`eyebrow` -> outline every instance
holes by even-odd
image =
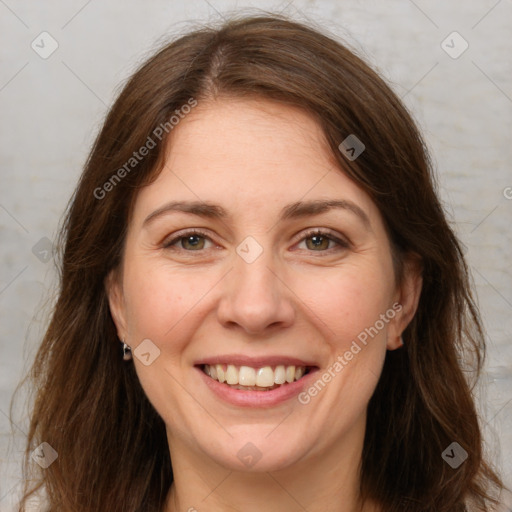
[[[281,211],[280,216],[280,220],[285,220],[301,218],[309,216],[322,214],[334,209],[340,209],[350,212],[359,218],[368,230],[372,229],[368,216],[359,206],[352,202],[347,200],[312,200],[310,201],[298,201],[285,206]],[[176,212],[183,212],[206,218],[221,219],[225,219],[230,217],[227,211],[219,205],[200,201],[170,201],[147,216],[143,223],[144,226],[157,218],[169,213]]]
[[[317,215],[327,212],[334,209],[341,209],[352,213],[358,217],[363,223],[367,229],[371,228],[370,220],[366,213],[359,206],[352,202],[347,200],[314,200],[310,201],[304,202],[301,201],[290,204],[283,208],[280,218],[282,220],[297,218],[301,218],[306,216]]]

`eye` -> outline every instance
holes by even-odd
[[[211,248],[212,245],[208,246],[207,244],[214,244],[206,233],[196,229],[180,233],[163,242],[162,247],[166,249],[179,249],[189,252],[198,252],[205,249]],[[316,229],[309,232],[302,238],[300,243],[305,243],[307,251],[326,252],[335,248],[349,248],[349,243],[335,236],[329,232],[320,229]]]
[[[212,243],[208,236],[203,232],[196,230],[192,230],[187,232],[183,232],[164,242],[162,247],[167,249],[178,245],[177,249],[182,249],[190,252],[199,251],[209,247],[205,247],[207,242]]]
[[[349,246],[348,242],[345,241],[338,238],[326,231],[317,229],[307,233],[302,239],[300,243],[305,242],[306,248],[309,250],[317,252],[325,252],[330,249],[331,249],[337,245],[342,248],[348,248]]]

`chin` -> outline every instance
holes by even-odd
[[[230,430],[233,436],[223,442],[217,439],[210,442],[206,440],[197,443],[212,460],[223,467],[232,471],[255,472],[264,472],[284,470],[298,462],[309,451],[302,435],[296,430],[295,435],[288,430],[278,428],[279,433],[271,431],[274,427],[255,425],[237,427],[238,433],[234,433]]]

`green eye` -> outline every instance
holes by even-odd
[[[347,248],[349,247],[349,243],[345,241],[334,236],[328,232],[320,230],[315,230],[306,234],[306,236],[302,239],[301,243],[305,242],[306,249],[316,252],[324,252],[337,246],[338,246],[338,249]]]
[[[168,249],[175,248],[184,250],[190,252],[199,251],[207,248],[206,246],[207,242],[211,242],[207,235],[197,231],[192,231],[183,233],[163,243],[163,248]]]
[[[199,235],[189,235],[178,239],[181,240],[181,245],[183,249],[194,250],[203,249],[205,244],[205,238]]]
[[[329,248],[329,244],[332,240],[325,236],[317,235],[313,235],[306,238],[306,245],[308,249],[317,250],[324,250]],[[308,242],[312,242],[309,245]]]

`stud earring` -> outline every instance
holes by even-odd
[[[131,348],[123,341],[122,340],[123,346],[123,359],[124,361],[128,361],[132,359],[132,355]]]

